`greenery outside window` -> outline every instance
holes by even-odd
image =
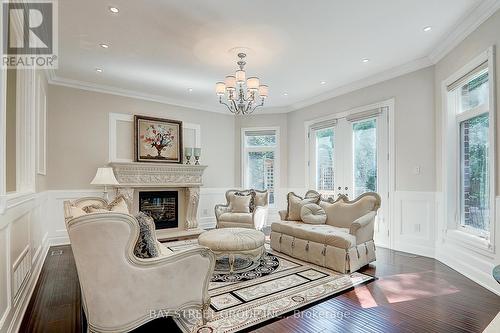
[[[269,204],[273,207],[276,200],[276,190],[278,170],[278,133],[277,129],[243,129],[243,168],[242,170],[244,187],[260,190],[268,189],[269,193]]]

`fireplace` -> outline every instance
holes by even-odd
[[[139,194],[139,211],[143,212],[151,216],[155,223],[157,229],[178,228],[179,215],[178,192],[176,191],[141,191]]]

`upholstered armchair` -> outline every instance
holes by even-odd
[[[232,189],[227,191],[225,195],[226,199],[226,204],[219,204],[215,206],[215,214],[217,222],[217,228],[239,227],[246,228],[250,228],[260,230],[265,226],[268,214],[268,210],[269,194],[267,190],[262,191],[250,189],[248,190],[240,190]],[[235,197],[238,195],[253,195],[253,203],[252,208],[250,208],[248,212],[236,212],[234,208],[234,203]]]
[[[83,301],[83,307],[87,317],[88,332],[128,332],[161,315],[176,315],[184,310],[197,309],[194,313],[199,313],[204,323],[206,319],[205,313],[210,303],[208,285],[214,270],[215,259],[213,253],[206,248],[200,247],[177,252],[172,252],[162,245],[161,253],[158,257],[143,259],[134,256],[134,248],[139,236],[139,225],[137,220],[129,214],[112,212],[89,213],[75,217],[78,206],[107,202],[97,198],[77,200],[73,203],[65,202],[66,227],[69,235],[79,278]]]

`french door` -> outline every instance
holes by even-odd
[[[309,127],[309,182],[310,186],[326,196],[338,197],[345,194],[351,201],[365,192],[377,192],[382,198],[382,205],[377,217],[375,229],[375,235],[377,243],[389,247],[389,228],[386,216],[387,208],[388,178],[388,110],[386,106],[365,112],[350,114],[338,118],[313,124]]]

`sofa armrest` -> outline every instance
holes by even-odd
[[[224,213],[230,212],[228,204],[218,204],[216,205],[215,206],[215,215],[217,222],[219,221],[219,217]]]
[[[372,211],[360,217],[353,222],[350,227],[350,234],[356,236],[357,245],[373,239],[374,229],[374,225],[376,213],[375,211]]]
[[[266,224],[267,217],[268,213],[268,206],[256,206],[253,212],[252,219],[256,230],[262,230],[262,229]]]
[[[286,220],[287,212],[287,210],[280,210],[279,213],[281,220],[284,220],[282,221]]]

